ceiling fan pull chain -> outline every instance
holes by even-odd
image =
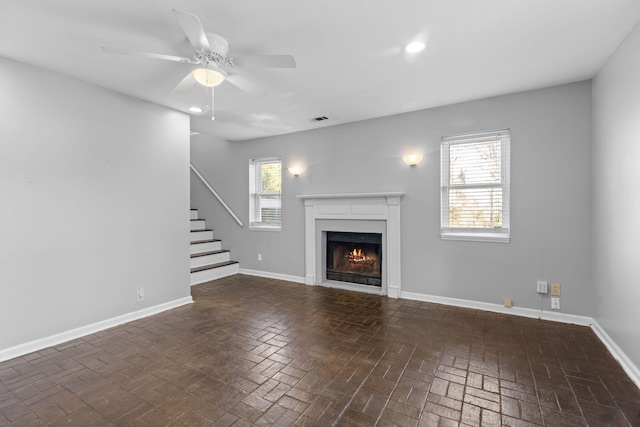
[[[215,120],[214,111],[214,97],[215,99],[214,93],[214,89],[215,88],[211,87],[211,119],[212,121]]]

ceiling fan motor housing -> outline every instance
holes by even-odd
[[[206,34],[211,51],[205,51],[197,50],[195,56],[196,58],[204,63],[214,62],[215,63],[223,63],[228,55],[229,49],[229,44],[226,39],[216,34],[210,33]]]

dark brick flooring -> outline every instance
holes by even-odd
[[[196,303],[27,355],[0,364],[0,425],[147,426],[277,426],[300,425],[388,426],[529,425],[562,426],[640,426],[640,393],[589,328],[406,300],[401,300],[239,275],[191,288]]]

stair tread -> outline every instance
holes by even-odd
[[[240,263],[238,261],[234,261],[230,260],[231,261],[226,261],[218,263],[205,265],[203,266],[191,268],[191,273],[193,273],[201,271],[213,269],[230,265],[236,264]]]
[[[220,249],[222,250],[210,251],[200,253],[192,254],[191,253],[191,258],[194,258],[208,255],[212,255],[217,254],[230,252],[231,251],[224,249]]]
[[[206,239],[204,240],[200,240],[191,242],[191,244],[192,244],[211,243],[212,242],[221,242],[221,240],[219,239]]]

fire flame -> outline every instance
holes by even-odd
[[[368,257],[363,253],[362,249],[357,249],[353,248],[355,249],[349,253],[349,261],[352,262],[364,262],[371,259],[372,258]]]

